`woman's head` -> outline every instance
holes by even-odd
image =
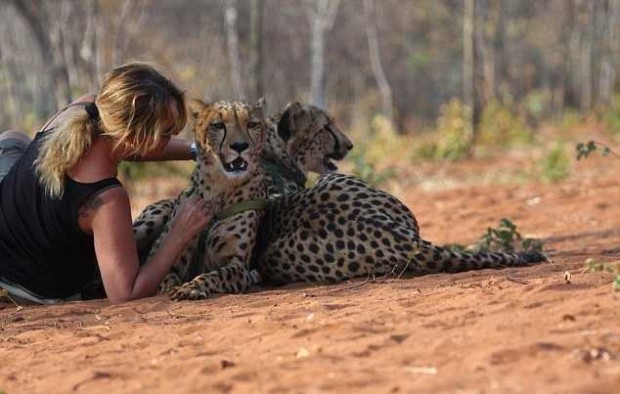
[[[66,171],[74,165],[92,144],[94,137],[106,138],[110,142],[113,149],[121,151],[123,156],[132,155],[138,156],[161,149],[170,136],[179,133],[184,127],[186,120],[186,111],[183,92],[152,66],[144,63],[131,63],[119,67],[106,74],[96,99],[97,117],[93,116],[92,111],[77,111],[46,137],[41,146],[36,163],[36,169],[42,184],[51,196],[60,197],[63,192]]]
[[[96,100],[100,118],[100,134],[110,138],[114,141],[114,146],[129,148],[129,154],[140,155],[153,150],[160,145],[161,141],[174,134],[178,134],[184,127],[186,120],[186,112],[183,94],[171,81],[166,78],[153,67],[143,63],[131,63],[115,69],[105,76]]]

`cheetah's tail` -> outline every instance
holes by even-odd
[[[427,241],[419,241],[414,245],[414,249],[411,255],[409,270],[421,273],[448,272],[459,272],[471,270],[476,270],[488,268],[501,268],[513,266],[523,266],[541,262],[550,261],[548,257],[542,252],[535,251],[521,252],[481,252],[473,253],[453,251],[443,247],[434,245]]]

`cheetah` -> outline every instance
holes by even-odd
[[[433,244],[421,238],[417,221],[412,212],[395,197],[386,192],[373,188],[354,176],[332,173],[319,178],[316,186],[284,195],[272,200],[260,231],[260,238],[255,265],[264,281],[276,283],[286,283],[296,281],[333,283],[360,276],[392,275],[399,276],[403,273],[422,274],[525,265],[546,261],[545,254],[537,252],[509,253],[458,253]]]
[[[199,100],[191,100],[190,107],[193,121],[192,126],[197,146],[197,164],[188,186],[172,203],[171,218],[175,215],[179,205],[185,199],[196,195],[205,200],[213,212],[219,212],[209,226],[193,240],[189,247],[182,253],[160,285],[159,292],[168,294],[175,300],[204,298],[215,294],[244,291],[257,281],[250,269],[250,264],[258,227],[263,212],[261,203],[267,199],[267,186],[264,180],[264,172],[260,164],[260,156],[266,139],[265,124],[262,112],[262,99],[254,107],[239,101],[206,104]],[[151,248],[150,255],[155,252],[168,232],[171,221],[167,221]],[[259,203],[240,209],[234,208],[249,201]]]

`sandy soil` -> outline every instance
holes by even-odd
[[[18,311],[10,303],[0,303],[0,393],[68,393],[321,392],[596,393],[620,392],[620,292],[613,293],[611,273],[586,273],[583,269],[587,257],[607,262],[620,261],[620,175],[617,161],[602,159],[579,165],[577,176],[557,184],[495,185],[445,181],[452,186],[430,190],[421,183],[406,185],[397,193],[418,216],[424,237],[435,242],[471,243],[503,217],[511,218],[525,236],[542,238],[554,263],[523,268],[436,275],[405,279],[358,280],[331,286],[292,285],[202,301],[176,303],[160,297],[114,306],[104,301],[78,302],[49,307],[30,306]],[[462,180],[468,174],[500,168],[503,162],[461,164],[441,173]],[[143,193],[147,202],[172,191],[155,187]],[[565,279],[565,271],[571,272],[570,284]]]

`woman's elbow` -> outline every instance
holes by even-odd
[[[117,304],[127,302],[142,297],[138,297],[129,289],[120,289],[116,291],[111,291],[107,293],[107,297],[110,303]]]
[[[132,300],[135,298],[133,298],[129,295],[125,296],[113,295],[108,295],[108,301],[113,304],[118,304],[127,302]]]

